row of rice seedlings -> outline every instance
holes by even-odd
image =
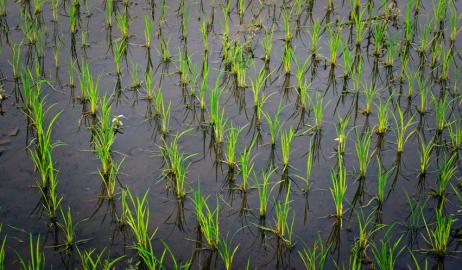
[[[315,241],[312,247],[304,246],[303,249],[298,251],[298,255],[302,261],[304,266],[306,270],[320,270],[324,269],[326,261],[331,245],[325,246],[320,236]]]
[[[244,192],[246,192],[248,187],[248,182],[252,174],[254,166],[255,165],[253,161],[254,158],[251,157],[251,153],[256,142],[257,141],[253,140],[250,145],[245,147],[243,151],[240,155],[240,172],[242,176],[242,183],[240,187],[240,189]]]
[[[122,256],[112,259],[108,257],[104,258],[102,257],[106,255],[104,254],[106,253],[104,249],[99,253],[97,253],[95,249],[93,249],[82,251],[78,248],[78,252],[80,259],[80,261],[82,270],[94,270],[98,269],[105,270],[109,270],[114,269],[116,263],[121,260],[124,256]]]
[[[219,205],[217,200],[216,208],[212,211],[207,202],[207,198],[202,197],[200,187],[200,182],[198,179],[198,184],[193,197],[193,201],[196,213],[197,221],[200,229],[205,238],[210,249],[214,251],[218,249],[219,244],[220,240],[219,229]]]
[[[290,159],[291,146],[294,135],[293,129],[291,128],[290,128],[288,133],[286,132],[282,132],[281,137],[281,147],[282,155],[284,170],[288,168]]]
[[[172,177],[175,194],[179,200],[185,199],[186,193],[186,173],[190,165],[185,163],[195,154],[193,154],[186,156],[181,152],[178,142],[181,137],[189,132],[191,130],[186,130],[176,135],[169,144],[163,137],[163,143],[159,147],[163,160],[165,163],[164,168],[162,174],[165,179],[169,179],[169,177]]]
[[[363,179],[366,175],[368,165],[371,159],[372,154],[370,152],[370,148],[372,135],[372,131],[370,130],[366,130],[363,134],[362,139],[359,133],[357,131],[356,134],[356,143],[355,147],[359,165],[359,177]]]

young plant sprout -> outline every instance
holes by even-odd
[[[436,98],[433,94],[432,96],[432,100],[434,105],[435,111],[435,117],[436,129],[438,133],[442,132],[447,125],[447,119],[446,111],[450,103],[450,100],[449,102],[446,94],[441,98]]]
[[[298,251],[298,254],[304,265],[306,270],[321,270],[325,268],[325,264],[328,256],[331,245],[325,246],[322,240],[319,236],[315,241],[312,248],[305,246],[304,245],[303,249]]]
[[[40,234],[37,238],[36,242],[34,242],[34,240],[31,233],[30,235],[29,233],[29,247],[30,257],[28,261],[25,261],[22,257],[18,256],[19,263],[22,269],[35,270],[41,270],[45,269],[45,257],[44,253],[41,249],[40,242]]]
[[[454,221],[451,217],[445,217],[442,208],[437,208],[436,210],[435,221],[433,229],[431,229],[422,212],[422,220],[423,218],[426,234],[426,236],[423,236],[424,241],[430,246],[430,251],[439,256],[443,256],[447,254],[447,249],[451,232],[451,227]]]
[[[331,175],[332,186],[330,188],[331,195],[334,202],[335,208],[335,218],[341,219],[343,215],[343,202],[345,194],[347,188],[346,177],[346,170],[343,164],[342,158],[339,154],[338,159],[338,170],[332,170]]]
[[[377,159],[377,164],[378,168],[377,181],[378,179],[377,186],[377,193],[376,197],[379,209],[381,208],[384,202],[385,198],[385,190],[390,176],[392,172],[392,170],[386,170],[382,167],[381,162],[378,157]]]
[[[288,168],[289,164],[290,154],[292,141],[294,136],[294,133],[291,127],[288,133],[284,132],[282,132],[281,137],[281,145],[282,157],[283,161],[284,169]]]
[[[404,147],[404,145],[409,139],[413,134],[413,132],[408,132],[407,130],[412,126],[413,122],[412,123],[414,116],[410,117],[410,119],[406,121],[404,118],[404,113],[401,109],[399,105],[397,106],[398,116],[397,116],[393,113],[394,114],[392,114],[395,125],[396,131],[396,138],[397,150],[398,154],[402,154]]]
[[[426,173],[428,168],[431,161],[431,155],[434,145],[433,139],[426,144],[422,141],[420,145],[421,145],[421,149],[419,157],[420,163],[420,170],[419,174],[423,177]]]
[[[366,130],[362,137],[356,131],[356,145],[355,147],[359,165],[360,177],[360,178],[364,178],[366,175],[368,165],[371,159],[370,148],[372,135],[372,131],[370,130]]]
[[[225,270],[231,270],[232,268],[234,257],[239,247],[239,245],[237,245],[233,250],[232,246],[232,242],[230,241],[226,238],[221,238],[218,244],[218,252],[225,266]]]
[[[169,49],[170,37],[166,40],[164,40],[161,36],[159,39],[159,44],[160,46],[155,48],[159,55],[160,55],[163,62],[166,63],[170,62],[172,58],[171,54]]]
[[[219,205],[217,200],[216,208],[212,211],[207,203],[207,199],[202,197],[200,189],[200,183],[198,179],[198,185],[193,197],[193,203],[195,208],[197,220],[199,226],[201,231],[205,238],[211,250],[217,250],[220,241],[219,226]]]
[[[269,128],[271,139],[271,143],[272,147],[274,147],[276,142],[276,139],[280,131],[282,126],[279,120],[280,113],[281,113],[283,108],[281,103],[279,103],[277,110],[272,118],[268,113],[264,112],[263,113],[264,116],[267,121]]]
[[[338,145],[337,148],[338,153],[342,155],[345,153],[348,136],[347,130],[349,123],[350,119],[350,115],[349,115],[342,119],[339,115],[338,118],[338,123],[336,127],[336,132],[337,136],[336,140]]]
[[[271,189],[269,189],[269,187],[270,179],[276,170],[274,167],[274,169],[267,171],[262,171],[261,174],[262,181],[260,183],[255,173],[254,174],[257,189],[258,193],[259,203],[259,212],[260,218],[264,218],[266,216],[267,210],[267,206],[269,198],[269,196],[271,193]]]
[[[456,156],[452,155],[449,159],[445,160],[439,169],[439,174],[436,180],[436,188],[434,192],[434,195],[441,199],[444,199],[446,195],[446,188],[448,184],[451,180],[456,174],[457,170],[456,160]]]
[[[236,157],[235,159],[236,153],[237,143],[239,139],[240,134],[243,128],[235,127],[231,124],[231,126],[228,130],[228,138],[226,150],[226,162],[230,168],[234,168],[236,165]]]
[[[389,105],[392,96],[389,96],[385,102],[380,101],[379,105],[377,107],[377,111],[378,111],[377,115],[378,119],[378,124],[376,128],[376,133],[380,135],[382,135],[388,130],[389,126],[389,109],[390,109]]]
[[[151,48],[151,37],[154,25],[154,23],[149,16],[145,15],[144,17],[145,27],[144,33],[145,39],[145,44],[144,46],[149,49]],[[112,0],[108,1],[111,2],[111,1]]]
[[[240,187],[240,189],[244,192],[248,191],[247,190],[248,185],[248,181],[253,171],[255,165],[252,157],[251,156],[252,151],[256,141],[254,139],[249,146],[244,148],[243,152],[240,155],[240,170],[242,177],[242,183]]]

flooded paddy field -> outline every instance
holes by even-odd
[[[295,0],[291,1],[223,0],[172,1],[162,0],[25,0],[0,2],[0,269],[459,269],[461,262],[461,237],[462,175],[461,164],[462,130],[460,2],[443,0],[371,1]]]

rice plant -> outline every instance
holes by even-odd
[[[432,100],[434,105],[435,111],[435,120],[436,128],[437,132],[442,132],[447,125],[447,108],[449,107],[450,101],[448,101],[447,94],[446,94],[441,98],[439,99],[432,95]]]
[[[377,105],[377,110],[378,124],[376,128],[376,130],[377,134],[382,135],[388,130],[389,126],[389,111],[390,109],[389,104],[392,96],[389,96],[385,102],[380,101],[378,107]]]
[[[456,155],[452,155],[449,159],[444,160],[443,164],[439,167],[439,174],[436,180],[436,188],[434,192],[434,195],[440,198],[444,198],[446,194],[446,188],[448,184],[451,180],[456,174],[457,170],[458,170],[456,160]]]
[[[287,45],[292,40],[291,21],[291,17],[293,10],[293,6],[289,11],[284,8],[282,11],[283,29],[283,30],[285,34],[284,40],[286,43]]]
[[[200,229],[206,240],[211,250],[217,250],[219,245],[220,240],[219,229],[219,205],[217,199],[217,204],[216,208],[212,211],[207,203],[207,199],[202,197],[200,190],[200,185],[198,180],[198,187],[194,193],[193,202],[195,207],[197,219]]]
[[[360,133],[359,135],[357,131],[356,133],[356,143],[355,147],[358,160],[360,176],[360,178],[364,178],[366,175],[368,165],[371,159],[370,147],[371,143],[372,134],[371,130],[367,130],[365,131],[361,139]]]
[[[338,170],[331,170],[331,182],[332,184],[330,188],[331,195],[334,202],[335,208],[335,218],[341,219],[343,215],[343,202],[345,194],[347,188],[346,175],[346,170],[343,164],[341,156],[339,154],[338,161]]]
[[[16,43],[12,44],[11,49],[11,60],[10,64],[12,68],[12,74],[14,79],[17,80],[20,78],[20,74],[21,72],[20,68],[21,56],[21,50],[22,42],[18,43]]]
[[[263,104],[265,103],[269,96],[266,96],[262,91],[266,81],[271,75],[271,73],[267,74],[266,73],[264,67],[262,67],[259,71],[257,76],[255,80],[250,79],[251,85],[251,90],[253,94],[254,98],[254,107],[257,112],[262,111]]]
[[[216,123],[216,120],[221,112],[219,108],[220,108],[220,98],[223,92],[219,86],[221,77],[222,76],[222,72],[220,72],[216,79],[214,87],[209,91],[208,96],[209,94],[210,114],[210,121],[209,121],[212,126]]]
[[[252,140],[251,144],[249,146],[245,147],[243,151],[240,155],[240,172],[242,176],[242,183],[240,187],[240,189],[244,192],[248,191],[247,190],[248,185],[248,181],[253,171],[254,165],[255,165],[252,157],[251,156],[252,151],[254,146],[256,142],[256,140]]]
[[[315,241],[312,248],[305,246],[304,245],[303,249],[298,251],[298,255],[302,261],[304,266],[306,270],[321,270],[325,268],[326,261],[331,245],[325,246],[322,240],[319,236]]]
[[[166,41],[164,38],[160,37],[159,40],[159,47],[157,47],[155,48],[161,58],[164,63],[166,63],[170,62],[172,58],[169,47],[170,40],[170,36]]]
[[[186,56],[186,52],[182,52],[179,48],[178,57],[179,57],[178,62],[178,72],[180,75],[180,84],[183,86],[187,85],[189,83],[190,79],[190,69],[189,64],[191,61],[190,57],[187,54]]]
[[[342,38],[339,30],[337,29],[333,29],[329,28],[329,40],[330,58],[330,62],[331,66],[336,66],[337,56],[338,53],[342,46]]]
[[[381,23],[376,23],[373,28],[374,46],[374,56],[378,57],[382,55],[383,48],[385,39],[385,26]]]
[[[233,265],[234,257],[239,247],[239,245],[238,245],[233,249],[232,245],[232,241],[231,241],[226,238],[221,238],[218,244],[218,253],[220,256],[225,266],[225,270],[231,270]]]
[[[105,7],[104,14],[105,12],[106,21],[105,23],[107,28],[112,28],[113,22],[113,17],[112,19],[113,11],[113,0],[106,0],[105,3]]]
[[[220,114],[219,112],[215,117],[215,123],[213,127],[215,144],[216,143],[218,145],[222,145],[224,141],[225,132],[228,121],[225,115],[225,111],[223,107]]]
[[[455,121],[448,125],[448,131],[450,140],[449,144],[453,151],[457,151],[461,149],[462,145],[462,121],[458,120],[459,121]]]
[[[361,210],[357,216],[357,218],[359,229],[359,234],[354,243],[355,247],[361,258],[365,258],[367,250],[371,243],[371,241],[375,233],[379,231],[386,226],[382,224],[375,224],[372,213],[368,216],[364,218],[364,214]]]
[[[129,23],[128,13],[126,9],[124,13],[119,12],[117,13],[115,18],[116,20],[116,25],[119,30],[121,34],[121,40],[125,43],[127,43],[130,35],[129,33],[129,29],[130,21]]]
[[[122,74],[121,67],[121,61],[123,56],[126,52],[126,42],[125,42],[122,40],[114,40],[115,44],[114,61],[116,68],[117,75],[119,78]]]
[[[29,234],[29,248],[30,256],[29,260],[26,260],[18,255],[19,262],[21,269],[26,270],[42,270],[46,269],[45,264],[45,256],[41,248],[40,243],[40,234],[37,238],[36,242],[35,243],[32,234]]]
[[[317,93],[315,102],[314,103],[312,107],[313,107],[313,112],[315,124],[314,126],[315,130],[321,130],[323,125],[323,114],[324,104],[324,100],[323,96],[319,93]]]
[[[365,109],[364,107],[363,112],[365,115],[369,115],[371,112],[372,111],[371,108],[372,101],[374,100],[376,93],[375,85],[372,83],[369,84],[365,83],[364,88],[364,93],[366,104]]]
[[[104,249],[99,253],[97,253],[95,249],[91,249],[87,251],[82,251],[79,249],[77,249],[80,258],[80,262],[82,270],[109,270],[114,269],[114,265],[124,257],[125,256],[121,256],[114,259],[108,258],[102,258],[105,254],[105,250]]]
[[[346,45],[342,46],[343,66],[343,75],[345,79],[347,79],[351,77],[353,66],[353,55],[349,48],[348,44],[344,44]]]
[[[361,8],[357,11],[352,12],[352,18],[354,22],[355,28],[355,40],[356,48],[360,48],[360,47],[362,41],[365,37],[366,33],[366,24],[364,21],[364,15],[366,11],[366,9],[361,9]]]
[[[385,199],[385,192],[392,170],[385,170],[382,166],[380,161],[377,157],[378,174],[377,172],[377,192],[376,197],[379,209],[382,206]]]
[[[413,122],[414,116],[410,117],[411,118],[406,121],[404,118],[404,114],[399,105],[397,106],[398,116],[395,115],[395,113],[392,113],[393,118],[395,125],[396,131],[396,139],[397,151],[399,154],[403,152],[404,146],[405,144],[413,134],[413,132],[408,132],[408,129],[412,126]]]
[[[430,251],[439,256],[443,256],[447,253],[447,249],[451,232],[451,227],[454,221],[451,217],[445,217],[442,208],[436,208],[435,222],[432,229],[422,213],[422,217],[424,224],[426,235],[422,235],[424,240],[430,247]]]
[[[127,224],[131,230],[135,239],[135,248],[142,248],[147,249],[150,242],[154,236],[157,230],[152,233],[149,232],[149,221],[150,213],[149,206],[147,198],[149,192],[147,190],[142,197],[137,196],[133,196],[129,189],[121,191],[129,196],[123,196],[122,205],[122,211],[127,214],[125,215]]]
[[[420,166],[420,170],[419,174],[423,177],[426,173],[428,168],[431,161],[431,154],[435,145],[433,141],[434,140],[430,140],[427,145],[423,140],[420,144],[421,148],[419,156]]]
[[[349,125],[350,118],[351,118],[349,114],[348,116],[347,116],[343,118],[339,116],[338,117],[338,123],[336,127],[336,134],[337,136],[335,140],[336,140],[338,145],[337,148],[338,153],[342,154],[343,155],[345,153],[348,136],[347,129]]]
[[[288,220],[291,207],[290,193],[291,195],[290,189],[291,183],[289,183],[286,195],[283,200],[282,202],[278,200],[279,201],[276,201],[275,209],[276,221],[276,226],[274,230],[274,233],[281,239],[287,241],[290,235],[293,223],[291,225]],[[290,242],[286,243],[290,244]]]
[[[256,183],[256,187],[258,192],[259,206],[259,212],[260,218],[264,218],[266,215],[267,211],[267,207],[270,193],[271,193],[271,189],[269,189],[269,187],[270,179],[276,170],[274,167],[274,169],[267,171],[262,171],[261,174],[262,181],[260,182],[258,181],[258,177],[254,174]]]
[[[393,67],[398,53],[398,40],[397,42],[398,37],[396,36],[392,37],[389,31],[387,31],[386,40],[386,49],[384,62],[384,66],[387,67]]]
[[[78,11],[75,5],[70,5],[68,12],[69,16],[69,25],[71,34],[75,35],[77,28],[77,17]]]
[[[273,44],[273,35],[274,29],[271,28],[269,31],[269,29],[265,29],[265,35],[261,42],[261,46],[264,52],[264,59],[265,63],[269,63],[271,57],[271,53]]]
[[[282,132],[281,137],[281,145],[282,157],[283,161],[284,169],[288,168],[290,159],[291,146],[294,135],[293,129],[291,128],[290,128],[288,133],[286,132]]]
[[[203,19],[200,26],[200,30],[202,38],[203,45],[205,53],[208,53],[209,49],[208,35],[207,22],[204,20]]]
[[[307,153],[306,168],[305,188],[305,190],[307,193],[310,189],[311,177],[313,161],[313,145],[311,144]]]
[[[320,37],[322,32],[322,28],[321,23],[319,20],[315,19],[313,21],[312,31],[307,30],[310,37],[311,43],[311,50],[312,58],[315,58],[317,54],[319,49],[319,45]]]
[[[375,262],[377,269],[382,270],[387,270],[396,269],[397,259],[403,252],[405,247],[399,247],[403,238],[402,234],[397,240],[392,240],[389,234],[389,229],[383,238],[383,239],[379,240],[379,244],[377,246],[376,244],[372,245],[372,252]]]
[[[234,168],[236,165],[236,153],[237,143],[239,139],[240,134],[243,128],[235,127],[232,124],[228,130],[228,134],[227,138],[228,138],[226,150],[226,162],[230,168]]]
[[[276,139],[281,129],[282,125],[279,120],[279,117],[281,112],[283,108],[281,103],[279,103],[278,107],[275,113],[272,117],[268,113],[264,112],[263,113],[264,116],[267,121],[270,133],[271,139],[271,143],[272,147],[274,147],[276,142]]]
[[[63,246],[65,250],[70,251],[72,250],[76,243],[75,236],[75,225],[73,222],[71,211],[69,206],[67,210],[65,213],[61,207],[60,211],[62,222],[58,224],[64,234],[64,241]]]
[[[144,18],[145,27],[144,32],[145,40],[145,44],[144,46],[149,49],[150,47],[151,49],[151,37],[154,25],[154,23],[149,16],[145,15]],[[112,1],[107,1],[110,2]]]
[[[286,45],[284,50],[282,62],[285,74],[290,74],[291,70],[291,61],[294,53],[292,48],[288,45]]]

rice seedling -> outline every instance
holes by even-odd
[[[402,153],[404,148],[405,143],[409,140],[409,138],[413,135],[414,131],[410,132],[407,131],[409,127],[411,127],[413,123],[414,116],[410,117],[411,118],[406,121],[404,118],[404,113],[401,109],[399,105],[397,106],[398,116],[395,115],[395,113],[391,113],[395,124],[396,130],[396,140],[397,150],[398,154]]]
[[[200,31],[201,33],[203,45],[205,53],[208,53],[209,49],[208,34],[208,29],[207,22],[204,20],[202,20],[200,27]]]
[[[345,193],[347,188],[346,175],[346,170],[343,165],[342,158],[339,153],[338,158],[338,168],[336,171],[334,170],[331,171],[331,181],[332,185],[330,188],[331,195],[334,202],[335,208],[335,212],[336,212],[334,216],[339,219],[341,219],[343,215],[343,201]]]
[[[405,46],[405,50],[408,50],[408,46],[409,46],[414,37],[413,25],[411,12],[414,2],[414,0],[408,0],[407,3],[407,7],[405,15],[404,28],[404,34]]]
[[[232,268],[234,257],[239,247],[239,245],[237,245],[233,250],[232,245],[232,241],[230,241],[226,238],[221,238],[218,244],[218,253],[220,256],[225,266],[225,270],[231,270]]]
[[[426,18],[424,25],[421,27],[420,36],[419,34],[420,39],[418,44],[416,50],[420,55],[424,55],[427,53],[431,43],[430,39],[431,25],[431,18]]]
[[[349,115],[344,118],[338,116],[338,123],[336,127],[336,134],[337,136],[335,140],[336,140],[338,145],[337,148],[338,153],[343,155],[345,153],[347,140],[348,139],[347,130],[351,116]]]
[[[82,270],[109,270],[114,269],[114,265],[124,257],[125,256],[121,256],[114,259],[109,258],[103,259],[104,253],[105,255],[105,251],[104,249],[99,253],[95,253],[96,249],[92,249],[88,251],[82,251],[79,249],[77,249],[80,259],[81,266]]]
[[[48,1],[44,0],[32,0],[32,3],[34,7],[34,14],[37,16],[41,15],[43,10],[43,5]]]
[[[113,0],[106,0],[105,3],[105,9],[106,25],[107,28],[112,28],[113,23],[113,19],[112,17],[114,12],[113,9]]]
[[[209,91],[208,96],[209,94],[210,114],[210,125],[215,125],[218,117],[219,117],[220,112],[219,107],[220,109],[220,98],[223,92],[220,88],[219,86],[221,77],[223,73],[221,70],[217,77],[215,83],[214,88]]]
[[[182,52],[179,48],[178,57],[179,57],[178,62],[178,72],[180,75],[180,84],[183,86],[187,85],[190,81],[190,67],[189,65],[191,61],[190,57],[185,53],[187,52]]]
[[[199,101],[201,110],[204,111],[206,102],[205,99],[207,93],[209,93],[208,86],[208,81],[209,71],[208,66],[205,61],[204,63],[203,70],[203,76],[199,93]]]
[[[322,130],[323,122],[323,118],[324,100],[323,96],[319,93],[317,93],[316,98],[316,100],[313,105],[313,112],[315,124],[314,126],[315,130]]]
[[[149,100],[147,101],[152,101],[155,95],[154,91],[155,91],[153,84],[153,73],[151,69],[149,69],[145,74],[145,86],[146,94],[145,99]]]
[[[21,50],[22,42],[18,43],[16,43],[12,44],[11,49],[11,59],[12,57],[10,64],[12,68],[12,73],[14,80],[18,80],[20,76],[20,70],[21,54]]]
[[[7,238],[7,236],[5,235],[2,242],[0,244],[0,269],[5,269],[5,246]],[[0,231],[1,233],[2,226],[1,224],[0,227]]]
[[[378,57],[382,55],[383,48],[385,40],[385,31],[386,27],[381,23],[376,23],[373,28],[374,46],[374,51],[373,53],[375,57]]]
[[[264,59],[265,63],[269,63],[271,57],[271,53],[273,45],[273,35],[274,29],[272,28],[270,29],[265,29],[265,35],[261,42],[261,46],[264,52]]]
[[[295,57],[294,60],[296,68],[296,73],[295,75],[297,82],[298,91],[300,92],[300,90],[303,85],[305,80],[304,77],[306,72],[308,68],[309,60],[309,58],[306,58],[304,62],[302,63],[298,57]]]
[[[450,101],[448,101],[447,94],[446,94],[441,98],[437,98],[433,95],[432,94],[432,99],[435,110],[435,120],[436,128],[437,132],[442,132],[447,125],[448,125],[447,120],[447,116],[446,111],[450,103]]]
[[[215,118],[215,123],[213,127],[215,143],[218,145],[222,145],[224,141],[225,131],[228,121],[225,116],[225,112],[224,108],[222,108],[221,113],[218,113]]]
[[[136,90],[137,90],[142,87],[142,82],[140,78],[139,71],[139,67],[137,63],[132,63],[130,71],[130,76],[132,81],[130,85],[129,84],[129,88]]]
[[[267,74],[266,73],[264,67],[262,67],[258,73],[257,77],[254,83],[254,80],[250,79],[251,85],[251,90],[253,94],[254,98],[254,109],[256,113],[257,111],[257,122],[260,123],[261,121],[261,115],[263,112],[263,106],[271,95],[266,95],[262,90],[267,80],[271,75],[271,73]]]
[[[398,53],[398,38],[396,35],[392,37],[389,31],[387,31],[386,38],[386,50],[384,62],[384,66],[387,67],[393,67]]]
[[[330,62],[331,66],[336,66],[337,56],[342,46],[342,38],[339,30],[337,29],[332,29],[332,27],[328,27],[329,33],[329,40],[330,58]]]
[[[274,229],[274,233],[280,238],[284,240],[288,240],[286,236],[290,235],[291,225],[289,224],[288,217],[291,209],[290,190],[291,183],[289,183],[286,195],[283,201],[282,202],[278,200],[275,205],[276,224],[276,228]]]
[[[307,153],[306,168],[305,188],[305,192],[308,192],[310,189],[311,178],[313,159],[313,145],[311,144]]]
[[[419,174],[423,177],[426,173],[428,168],[431,161],[431,154],[435,145],[432,139],[428,142],[428,144],[426,144],[422,141],[420,144],[421,148],[419,157],[420,163],[420,170]]]
[[[445,217],[442,208],[436,208],[435,222],[432,230],[430,227],[422,212],[422,217],[424,224],[426,235],[422,235],[424,240],[430,247],[430,251],[439,256],[443,256],[447,253],[447,249],[451,232],[451,227],[454,221],[451,217]]]
[[[30,257],[27,261],[18,254],[18,258],[19,262],[21,268],[25,270],[43,270],[46,268],[45,265],[45,256],[42,250],[41,251],[40,240],[40,235],[38,236],[36,241],[34,243],[34,240],[32,234],[29,234],[29,247]]]
[[[400,244],[403,237],[402,235],[395,240],[392,240],[390,236],[389,237],[391,226],[385,234],[385,236],[379,241],[379,245],[372,245],[372,253],[375,260],[376,267],[381,270],[386,270],[395,269],[397,262],[397,258],[403,253],[405,246],[399,248]]]
[[[164,63],[166,63],[170,62],[172,58],[169,47],[170,40],[170,36],[167,40],[164,40],[161,36],[159,39],[159,47],[157,47],[155,48]]]
[[[439,167],[439,174],[436,180],[436,188],[434,191],[434,195],[442,199],[445,197],[446,193],[446,188],[448,184],[454,176],[455,176],[458,169],[457,168],[456,159],[456,155],[452,155],[449,159],[444,160],[443,164]]]
[[[270,179],[276,170],[274,167],[274,169],[267,171],[262,171],[261,174],[262,181],[260,183],[255,173],[254,172],[254,176],[258,193],[259,205],[259,214],[260,218],[264,218],[266,216],[267,210],[268,201],[271,191],[269,188]]]
[[[343,75],[345,79],[351,78],[350,77],[352,73],[354,59],[353,61],[353,55],[349,48],[349,47],[346,43],[343,47],[342,45],[343,66]]]
[[[283,57],[283,66],[285,74],[290,74],[291,68],[291,61],[294,53],[291,47],[287,45],[286,45],[284,50]]]
[[[289,164],[291,148],[292,141],[294,136],[294,133],[292,128],[290,128],[288,133],[284,132],[282,132],[281,137],[281,145],[282,157],[283,161],[284,169],[288,168]]]
[[[186,195],[186,181],[185,183],[186,172],[189,168],[189,164],[186,164],[188,159],[195,155],[193,154],[185,156],[181,151],[178,143],[179,139],[190,131],[189,129],[178,134],[177,133],[169,144],[163,137],[163,144],[159,148],[163,159],[165,163],[165,166],[162,172],[163,178],[167,179],[171,176],[174,181],[174,190],[177,197],[181,201]]]
[[[442,56],[441,63],[441,72],[439,78],[440,81],[445,82],[449,80],[450,67],[452,62],[453,62],[453,59],[451,50],[444,50],[446,51],[442,53],[441,58]]]
[[[366,104],[365,108],[363,109],[363,113],[367,115],[369,115],[371,112],[371,104],[374,98],[375,98],[376,92],[375,86],[372,82],[369,84],[365,83],[364,86],[364,93]]]
[[[243,128],[235,127],[231,124],[230,128],[228,128],[228,134],[227,138],[228,138],[226,150],[226,162],[230,168],[234,168],[236,165],[236,149],[240,134]]]
[[[459,33],[462,28],[458,27],[458,24],[461,17],[461,15],[457,13],[456,9],[452,6],[451,7],[453,7],[450,9],[449,26],[450,31],[449,38],[450,42],[454,43],[456,40]]]
[[[389,126],[389,104],[392,96],[390,95],[385,102],[380,101],[378,106],[377,107],[377,111],[378,111],[377,115],[378,119],[378,124],[376,128],[376,130],[377,134],[382,135],[388,130]]]
[[[457,151],[461,149],[462,145],[462,123],[459,119],[459,121],[455,121],[448,125],[448,130],[450,141],[450,147],[451,147],[453,151]]]
[[[428,261],[429,260],[425,259],[424,266],[421,266],[413,252],[410,250],[409,249],[409,254],[410,254],[412,259],[414,263],[414,267],[416,267],[413,269],[420,270],[428,270]]]
[[[292,40],[291,21],[292,11],[293,13],[293,6],[289,11],[284,8],[283,9],[281,15],[282,13],[283,26],[283,30],[285,34],[284,41],[286,42],[286,46]]]
[[[76,243],[75,236],[75,225],[73,222],[70,208],[69,206],[67,210],[65,213],[61,207],[60,211],[62,222],[57,224],[60,227],[64,234],[64,241],[63,246],[65,250],[70,251],[72,250]]]
[[[118,76],[119,78],[122,74],[121,67],[121,61],[123,56],[126,52],[126,42],[125,42],[122,40],[115,40],[114,43],[115,43],[114,62],[116,66],[117,77]]]
[[[303,249],[298,251],[298,255],[300,259],[301,259],[306,270],[321,270],[325,268],[326,261],[331,245],[325,246],[320,236],[318,236],[314,243],[312,248],[305,246],[304,245]]]
[[[69,23],[70,31],[72,35],[75,35],[77,28],[77,23],[78,17],[77,19],[78,13],[78,11],[75,5],[70,5],[68,12],[69,16]]]
[[[154,25],[154,23],[150,17],[146,15],[144,17],[145,28],[144,32],[145,40],[145,44],[144,46],[149,49],[151,48],[151,37]],[[112,1],[107,1],[110,2]]]
[[[240,155],[240,172],[242,176],[242,183],[240,187],[241,191],[246,192],[247,190],[248,185],[248,181],[253,171],[254,165],[253,158],[251,157],[251,153],[255,144],[256,140],[253,140],[249,146],[244,148],[243,152]]]
[[[319,49],[319,44],[320,38],[322,31],[322,26],[320,21],[316,19],[314,19],[313,22],[312,30],[311,31],[307,30],[310,37],[311,43],[311,53],[313,58],[315,58]]]
[[[392,170],[385,170],[382,166],[380,161],[377,157],[377,164],[378,168],[377,181],[378,179],[377,186],[377,192],[376,197],[379,209],[381,208],[385,199],[385,190],[390,176],[392,172]]]
[[[217,250],[219,245],[220,240],[219,231],[219,205],[217,199],[217,204],[216,208],[212,211],[211,210],[207,203],[207,199],[202,197],[200,190],[200,184],[198,179],[198,187],[194,193],[193,202],[195,207],[197,219],[202,233],[204,236],[211,250]]]
[[[264,116],[268,124],[268,126],[271,138],[271,143],[272,147],[274,147],[276,142],[276,139],[281,129],[282,125],[279,120],[279,118],[280,114],[283,109],[282,105],[283,104],[279,103],[278,108],[272,118],[269,113],[263,112],[263,116]]]
[[[129,29],[130,21],[129,23],[128,13],[126,9],[124,13],[118,12],[115,17],[116,25],[121,34],[121,40],[125,43],[127,43],[130,35],[129,33]]]
[[[361,138],[360,133],[359,135],[357,131],[356,133],[356,143],[355,147],[359,165],[360,178],[364,178],[366,176],[367,168],[372,156],[369,149],[370,149],[372,135],[372,131],[370,130],[366,130]]]
[[[117,180],[119,173],[124,161],[124,159],[120,160],[122,161],[116,162],[111,160],[110,163],[109,172],[106,173],[108,174],[103,174],[100,170],[99,173],[101,178],[103,182],[104,189],[106,198],[109,200],[113,200],[115,195]]]
[[[356,11],[352,12],[352,18],[355,24],[355,40],[356,48],[359,48],[363,39],[365,38],[366,32],[366,24],[364,21],[364,15],[366,11],[366,8],[362,9],[360,9]]]
[[[366,217],[364,217],[364,214],[361,210],[357,216],[357,220],[359,228],[359,234],[355,241],[354,246],[355,246],[354,250],[355,250],[360,254],[358,254],[361,258],[365,258],[367,250],[375,233],[379,231],[386,226],[382,224],[375,224],[373,218],[373,213]]]
[[[6,17],[6,0],[0,0],[0,17]]]
[[[154,236],[157,230],[152,233],[153,234],[149,233],[149,222],[150,212],[147,197],[149,191],[146,191],[142,197],[137,196],[133,196],[129,189],[121,191],[128,195],[128,202],[127,200],[127,196],[123,196],[122,205],[123,212],[126,213],[126,220],[127,224],[131,230],[136,241],[135,248],[142,248],[147,249],[150,242]]]

